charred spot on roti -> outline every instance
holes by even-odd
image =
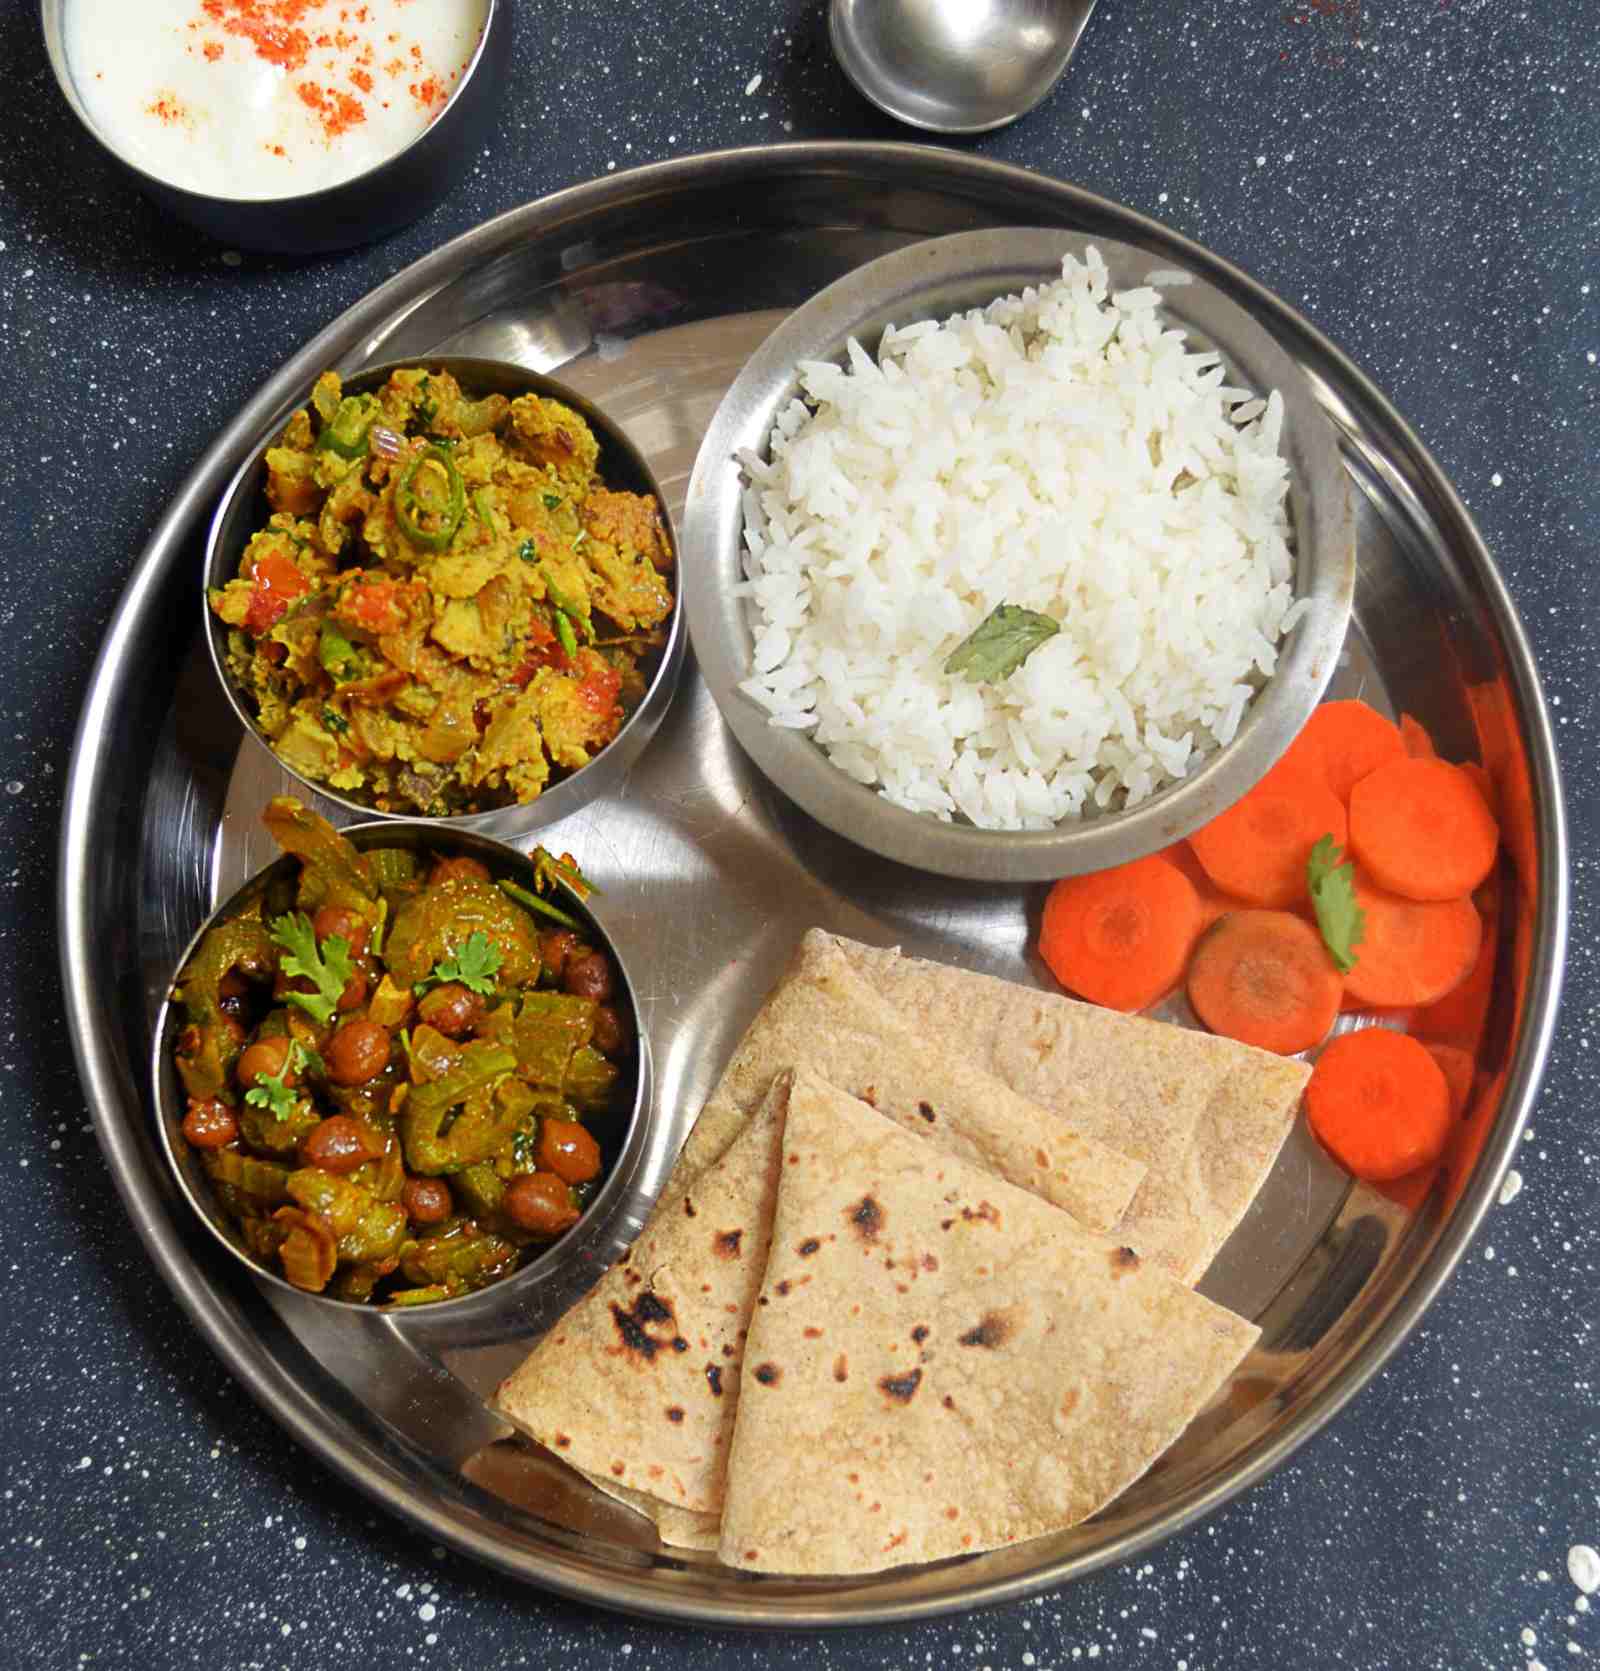
[[[696,1215],[696,1210],[691,1199],[686,1195],[684,1199],[684,1206],[685,1216],[693,1219]]]
[[[671,1342],[674,1352],[681,1354],[689,1350],[689,1344],[687,1340],[680,1336],[675,1336]]]
[[[722,1348],[723,1357],[730,1358],[735,1356],[736,1352],[736,1348],[731,1344],[724,1344]]]
[[[1000,1211],[985,1199],[975,1208],[963,1206],[961,1210],[961,1217],[964,1222],[987,1222],[999,1228],[1001,1222]]]
[[[823,1331],[817,1327],[808,1325],[803,1330],[804,1337],[808,1339],[821,1339]]]
[[[722,1397],[722,1371],[720,1366],[714,1363],[707,1363],[704,1374],[713,1397]]]
[[[959,1508],[953,1505],[946,1508],[945,1515],[946,1519],[954,1520],[959,1517]]]
[[[918,1324],[911,1331],[911,1339],[919,1345],[927,1339],[930,1332],[929,1328],[923,1324]]]
[[[571,1437],[563,1433],[557,1432],[554,1436],[555,1445],[559,1448],[569,1448],[572,1442]]]
[[[614,1461],[611,1465],[611,1473],[616,1477],[621,1478],[625,1473],[626,1469],[625,1464],[621,1461]]]
[[[1004,1344],[1014,1336],[1016,1329],[1015,1321],[1003,1311],[993,1310],[983,1315],[977,1325],[960,1335],[959,1342],[962,1346],[995,1349]]]
[[[1047,1152],[1041,1148],[1035,1151],[1035,1159],[1038,1166],[1042,1169],[1048,1169],[1051,1163],[1050,1158]]]
[[[841,1353],[836,1357],[833,1367],[833,1377],[836,1382],[843,1383],[848,1379],[848,1364],[846,1354]]]
[[[792,1285],[789,1279],[781,1279],[776,1285],[776,1291],[780,1297],[787,1297],[791,1290]]]
[[[889,1538],[883,1547],[884,1552],[890,1551],[906,1542],[908,1533],[902,1531]]]
[[[1114,1248],[1109,1255],[1112,1273],[1119,1276],[1125,1272],[1136,1270],[1141,1262],[1139,1256],[1133,1248],[1124,1246]]]
[[[609,1307],[621,1341],[621,1349],[646,1363],[652,1362],[657,1351],[668,1344],[669,1340],[651,1335],[648,1325],[673,1321],[672,1310],[648,1289],[638,1295],[631,1308],[625,1309],[614,1301]],[[687,1343],[673,1338],[670,1343],[676,1351],[686,1349]]]
[[[624,1281],[630,1285],[638,1285],[642,1280],[638,1273],[631,1269],[624,1270]]]
[[[955,1411],[956,1407],[953,1396],[946,1394],[941,1401],[943,1408],[951,1411]]]
[[[685,1413],[682,1407],[674,1405],[667,1408],[665,1414],[669,1422],[680,1424],[684,1419]]]
[[[1064,1417],[1071,1417],[1075,1412],[1081,1400],[1082,1392],[1080,1387],[1075,1386],[1068,1389],[1064,1397],[1059,1413]]]
[[[809,1257],[818,1251],[821,1245],[820,1240],[814,1237],[808,1237],[799,1243],[796,1250],[799,1257]]]
[[[939,1262],[936,1256],[930,1253],[924,1253],[919,1260],[922,1269],[929,1272],[936,1272],[939,1268]]]
[[[863,1242],[869,1243],[876,1240],[884,1225],[886,1216],[880,1203],[869,1193],[845,1210],[845,1217],[854,1231]]]
[[[868,1086],[859,1093],[859,1099],[875,1109],[878,1107],[876,1086]]]
[[[922,1372],[920,1368],[916,1368],[903,1375],[887,1375],[880,1378],[877,1384],[880,1390],[891,1400],[903,1404],[909,1404],[916,1392],[922,1379]]]
[[[781,1368],[769,1361],[757,1366],[753,1372],[755,1380],[764,1386],[772,1387],[777,1385],[780,1381],[782,1376]]]
[[[935,1111],[930,1103],[926,1100],[919,1100],[918,1111],[922,1118],[929,1123],[934,1123],[936,1119]]]
[[[742,1238],[742,1228],[717,1232],[713,1239],[713,1247],[717,1256],[725,1260],[737,1259],[740,1255],[740,1246]]]

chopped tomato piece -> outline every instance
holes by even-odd
[[[399,586],[391,580],[358,578],[346,590],[339,606],[339,615],[354,625],[376,635],[401,631],[408,624]]]
[[[579,701],[598,715],[609,715],[615,710],[621,683],[621,674],[608,663],[596,656],[587,659],[588,664],[576,693]]]
[[[285,614],[291,601],[309,591],[311,583],[291,559],[277,551],[269,551],[255,560],[252,571],[254,588],[243,624],[246,631],[255,636],[265,633]]]

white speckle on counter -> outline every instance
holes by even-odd
[[[1491,485],[1498,488],[1503,485],[1503,477],[1501,473],[1497,471],[1491,475]]]
[[[1524,1646],[1531,1647],[1535,1646],[1537,1642],[1537,1635],[1530,1627],[1524,1627],[1520,1633],[1520,1639]]]
[[[1521,1192],[1523,1185],[1522,1175],[1515,1169],[1509,1169],[1505,1177],[1499,1195],[1500,1205],[1509,1205]]]
[[[758,73],[749,80],[744,90],[746,96],[753,96],[761,86],[763,78],[762,74]]]
[[[1485,1248],[1484,1253],[1484,1258],[1491,1262],[1495,1257],[1494,1247],[1490,1246]]]
[[[1576,1544],[1569,1549],[1567,1556],[1567,1570],[1574,1585],[1585,1595],[1592,1595],[1600,1586],[1600,1554],[1594,1547],[1584,1544]]]

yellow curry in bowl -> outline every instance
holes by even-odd
[[[662,645],[674,605],[674,554],[658,499],[608,485],[601,473],[601,445],[588,421],[569,404],[535,393],[471,397],[448,372],[409,366],[368,392],[347,394],[336,372],[325,372],[265,457],[265,493],[272,514],[244,547],[235,577],[209,591],[210,607],[227,629],[223,666],[267,742],[289,770],[347,800],[393,815],[448,817],[525,804],[582,767],[614,739],[649,687],[645,663]]]

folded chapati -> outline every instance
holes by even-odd
[[[957,1010],[908,1018],[851,968],[844,943],[814,929],[803,938],[790,967],[748,1029],[690,1134],[665,1195],[669,1201],[726,1148],[781,1073],[803,1063],[932,1144],[1068,1211],[1087,1229],[1108,1231],[1118,1224],[1146,1173],[1144,1164],[1000,1082],[967,1047],[965,1018]]]
[[[791,1087],[768,1263],[746,1345],[742,1395],[729,1459],[719,1556],[728,1566],[796,1574],[852,1574],[994,1548],[1069,1527],[1105,1505],[1148,1468],[1204,1406],[1257,1338],[1258,1331],[1129,1251],[1085,1233],[1059,1210],[921,1141],[804,1069]]]
[[[1088,1134],[1149,1168],[1115,1235],[1187,1282],[1198,1281],[1255,1197],[1289,1132],[1310,1070],[1306,1064],[1188,1028],[1120,1013],[1026,987],[839,938],[832,941],[866,985],[898,1009],[915,1032],[946,1035],[958,1017],[963,1049],[973,1064],[1023,1096],[1054,1110],[1078,1132]]]
[[[658,1210],[628,1253],[552,1329],[495,1395],[496,1408],[530,1437],[614,1492],[645,1492],[678,1510],[715,1514],[721,1507],[730,1421],[740,1393],[740,1365],[746,1329],[764,1268],[781,1156],[783,1098],[776,1090],[688,1195],[678,1195],[671,1210]]]

